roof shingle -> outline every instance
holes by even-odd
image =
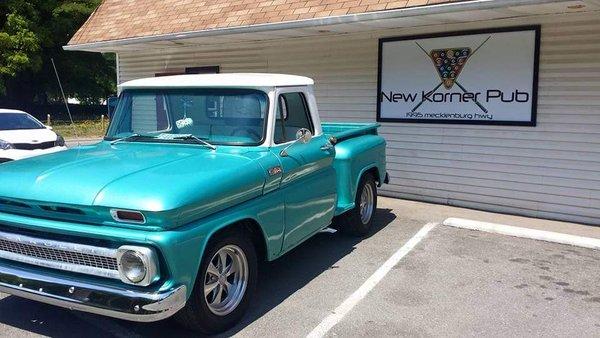
[[[205,0],[201,1],[193,0],[104,0],[96,10],[70,40],[69,45],[73,45],[183,32],[254,25],[353,14],[436,4],[443,2],[451,2],[457,0]]]

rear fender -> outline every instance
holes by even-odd
[[[376,177],[381,185],[385,174],[386,167],[385,162],[385,141],[381,136],[375,135],[364,135],[356,138],[348,139],[335,145],[336,153],[333,165],[336,171],[338,195],[338,203],[336,207],[336,216],[353,208],[359,182],[363,174],[371,170],[375,170],[377,174]]]

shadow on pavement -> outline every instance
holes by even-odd
[[[274,262],[268,262],[261,267],[257,291],[252,305],[242,322],[223,335],[229,336],[238,332],[271,310],[324,271],[335,268],[334,264],[354,250],[356,244],[363,240],[363,238],[345,236],[339,233],[320,233],[315,236]],[[199,334],[181,329],[171,320],[153,323],[139,323],[117,320],[89,314],[75,312],[11,296],[0,300],[0,323],[16,328],[38,334],[55,337],[85,337],[128,336],[161,337],[165,336],[186,337],[197,336]],[[396,218],[391,209],[378,209],[374,219],[373,230],[367,237],[375,235],[389,224]]]

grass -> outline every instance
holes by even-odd
[[[54,131],[66,139],[79,137],[80,138],[100,138],[104,136],[108,125],[108,121],[106,118],[103,123],[100,119],[95,120],[75,121],[72,126],[70,122],[64,121],[57,121],[51,124]]]

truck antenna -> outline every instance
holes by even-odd
[[[77,141],[77,145],[79,146],[80,145],[80,141],[77,132],[69,107],[67,99],[64,92],[58,72],[53,58],[51,58],[51,62],[53,66],[54,71],[62,96],[71,124],[72,129],[73,127],[73,131]]]

